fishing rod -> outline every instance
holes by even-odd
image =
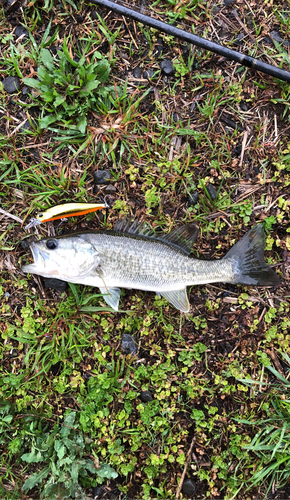
[[[261,61],[252,57],[210,41],[202,37],[200,37],[156,19],[133,10],[109,0],[90,0],[90,3],[96,4],[109,9],[116,13],[130,18],[134,20],[187,42],[225,57],[230,60],[234,60],[244,66],[264,73],[290,83],[290,73],[270,64]]]

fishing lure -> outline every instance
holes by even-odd
[[[24,226],[26,230],[32,227],[34,227],[42,223],[55,220],[62,219],[75,216],[84,215],[94,212],[100,209],[108,208],[108,204],[106,203],[91,204],[85,203],[71,203],[59,205],[52,207],[41,213],[37,214],[36,218],[32,218],[28,225]]]

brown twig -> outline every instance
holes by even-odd
[[[273,362],[278,372],[284,377],[285,375],[281,364],[274,350],[267,349],[266,352],[269,355]]]
[[[1,213],[5,216],[10,218],[20,223],[23,223],[23,220],[16,216],[12,214],[11,214],[3,209],[1,207],[0,209],[0,213]]]
[[[196,438],[194,436],[193,438],[187,455],[187,460],[186,460],[184,468],[179,485],[176,493],[175,500],[178,500],[182,487],[185,477],[188,466],[191,459],[191,455],[194,443],[195,443]]]
[[[249,132],[245,131],[244,134],[242,146],[242,148],[240,160],[239,166],[242,166],[243,164],[244,153],[245,151],[247,141],[248,133]]]

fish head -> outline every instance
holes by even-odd
[[[39,241],[30,243],[30,248],[34,261],[33,263],[22,267],[22,271],[26,273],[38,274],[45,277],[58,278],[67,281],[73,278],[76,279],[89,275],[100,263],[100,256],[96,248],[90,242],[86,240],[80,234],[51,238],[46,238]]]

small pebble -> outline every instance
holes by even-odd
[[[4,294],[4,298],[7,299],[10,297],[10,293],[9,292],[5,292]]]
[[[231,156],[232,154],[232,158],[236,158],[240,156],[241,155],[242,147],[243,146],[236,146],[232,151]]]
[[[151,392],[149,391],[143,391],[142,393],[141,391],[140,398],[142,402],[148,402],[153,400],[153,397]]]
[[[94,487],[92,492],[93,496],[94,500],[95,499],[101,496],[103,492],[103,490],[101,486],[98,486]]]
[[[192,193],[189,193],[188,196],[188,204],[191,206],[196,204],[198,200],[199,196],[198,192],[196,191]]]
[[[24,123],[20,128],[19,130],[21,131],[28,130],[33,128],[32,125],[36,126],[36,124],[35,120],[32,120],[31,122],[27,119]]]
[[[141,68],[138,66],[134,68],[133,71],[133,77],[137,79],[141,78]]]
[[[27,29],[21,25],[17,25],[14,34],[17,39],[20,37],[28,37],[29,34]]]
[[[217,194],[216,190],[212,184],[208,184],[206,187],[207,190],[212,200],[216,200],[215,199],[217,195]]]
[[[21,248],[24,250],[27,250],[29,247],[30,246],[28,241],[26,240],[22,240],[20,246],[21,244]]]
[[[190,479],[186,479],[183,484],[182,487],[182,492],[187,495],[189,496],[193,494],[195,492],[196,486],[194,481]]]
[[[241,101],[239,105],[241,110],[245,112],[246,111],[248,110],[247,104],[243,101]]]
[[[2,83],[3,83],[4,89],[7,93],[12,93],[17,92],[20,88],[20,82],[18,77],[9,76],[4,79]]]
[[[45,288],[50,288],[58,291],[63,292],[67,289],[67,283],[64,281],[54,278],[46,278],[44,284],[45,282]]]
[[[270,34],[270,35],[276,42],[281,43],[283,42],[283,40],[280,35],[278,31],[272,31]]]
[[[240,45],[242,40],[243,40],[244,36],[243,32],[242,34],[241,32],[237,37],[234,43],[234,44],[239,45]]]
[[[211,13],[214,17],[215,16],[219,13],[220,9],[221,8],[217,5],[216,5],[211,9]]]
[[[79,23],[83,23],[83,22],[85,18],[85,16],[80,15],[76,15],[75,18],[78,24]]]
[[[137,352],[137,346],[134,337],[129,334],[123,334],[122,339],[122,346],[124,350],[127,354],[130,354],[135,355]]]
[[[147,69],[149,70],[144,71],[143,76],[144,79],[148,79],[148,80],[152,78],[154,74],[154,73],[151,69]]]
[[[178,122],[181,118],[179,114],[176,112],[174,112],[173,115],[173,120],[174,122]]]
[[[235,1],[236,0],[224,0],[224,4],[225,6],[229,5]]]
[[[111,174],[110,171],[106,170],[98,170],[93,173],[94,180],[95,184],[101,185],[105,184],[109,184],[111,178]]]
[[[162,61],[160,67],[164,74],[168,76],[172,75],[174,71],[173,66],[171,60],[167,59]]]
[[[268,35],[266,35],[260,42],[264,44],[269,44],[267,45],[273,44],[271,37]]]
[[[116,191],[117,190],[116,187],[111,184],[107,185],[109,186],[106,186],[105,190],[106,194],[114,194]]]

